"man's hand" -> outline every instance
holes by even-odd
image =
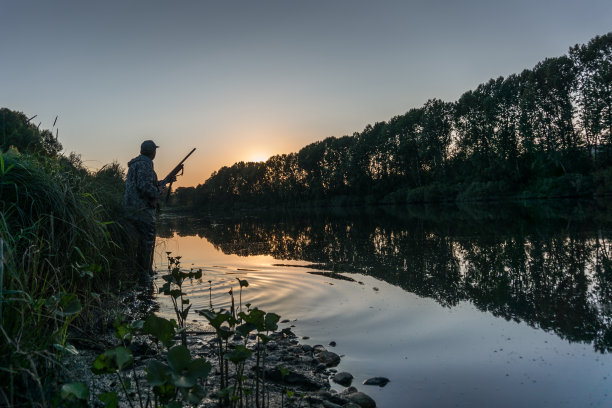
[[[170,176],[158,182],[159,187],[161,188],[165,187],[166,184],[170,183],[174,183],[177,179],[177,177],[175,176]]]

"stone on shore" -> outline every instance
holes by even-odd
[[[346,387],[350,386],[353,379],[354,378],[350,373],[346,372],[342,372],[338,373],[334,376],[332,378],[333,381],[341,385]]]
[[[340,360],[341,360],[339,355],[335,353],[327,351],[322,351],[316,355],[317,359],[328,367],[333,367],[337,366],[340,362]]]
[[[318,390],[322,388],[322,384],[318,383],[304,374],[296,372],[290,370],[284,377],[281,372],[281,371],[277,366],[272,368],[266,369],[266,379],[278,383],[280,383],[298,387],[303,390]]]
[[[363,392],[355,392],[343,396],[350,401],[358,405],[362,408],[375,408],[376,404],[374,400]]]

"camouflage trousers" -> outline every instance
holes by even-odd
[[[149,212],[142,212],[129,218],[138,233],[137,264],[139,271],[139,280],[143,283],[148,283],[151,279],[154,253],[156,233],[155,224],[155,213],[153,209]]]

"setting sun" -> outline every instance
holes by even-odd
[[[262,153],[254,153],[249,156],[248,161],[253,162],[265,162],[269,157],[269,155]]]

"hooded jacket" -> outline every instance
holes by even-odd
[[[126,181],[126,188],[124,198],[124,206],[129,209],[135,212],[151,212],[152,209],[154,213],[160,193],[157,175],[154,170],[153,161],[148,157],[143,154],[131,160],[128,164],[128,171]]]

